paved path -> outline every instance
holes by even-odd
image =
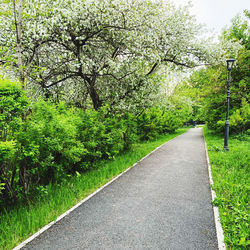
[[[193,250],[198,249],[206,250],[217,249],[217,243],[209,185],[204,143],[201,129],[196,128],[176,138],[159,149],[132,169],[53,226],[27,245],[24,249],[118,249],[155,249],[189,249]]]

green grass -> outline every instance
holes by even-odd
[[[99,167],[83,174],[79,174],[66,181],[59,184],[50,184],[43,191],[43,196],[38,199],[35,203],[25,206],[20,206],[7,211],[2,212],[0,215],[0,249],[11,249],[36,232],[42,227],[52,221],[87,196],[117,175],[134,164],[157,147],[175,137],[187,131],[188,127],[184,129],[180,129],[175,133],[162,136],[153,141],[150,141],[134,145],[130,151],[116,157],[114,160],[101,163]]]
[[[225,243],[228,249],[250,249],[249,226],[249,197],[250,185],[249,187],[250,167],[250,138],[249,134],[234,136],[230,136],[229,141],[229,152],[223,150],[224,142],[223,137],[215,134],[206,128],[205,127],[204,132],[208,148],[209,157],[211,165],[214,183],[213,188],[215,190],[217,197],[214,202],[214,205],[218,206],[225,237]]]

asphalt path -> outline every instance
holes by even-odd
[[[204,141],[201,128],[194,128],[164,145],[119,178],[51,227],[24,247],[23,249],[121,249],[179,249],[202,249],[207,250],[218,249],[211,199]]]

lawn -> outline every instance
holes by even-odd
[[[249,226],[249,216],[250,178],[250,156],[250,137],[249,133],[242,134],[235,136],[230,136],[229,143],[229,151],[223,151],[224,141],[223,136],[216,135],[210,130],[204,127],[204,133],[208,148],[208,152],[211,166],[214,183],[213,188],[215,190],[217,197],[214,202],[214,205],[218,206],[225,238],[225,243],[228,249],[250,249]]]

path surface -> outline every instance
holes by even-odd
[[[166,144],[129,171],[53,226],[27,245],[24,249],[113,249],[117,250],[122,249],[176,249],[180,250],[185,249],[202,249],[206,250],[217,249],[217,241],[212,208],[204,143],[201,129],[195,128]]]

